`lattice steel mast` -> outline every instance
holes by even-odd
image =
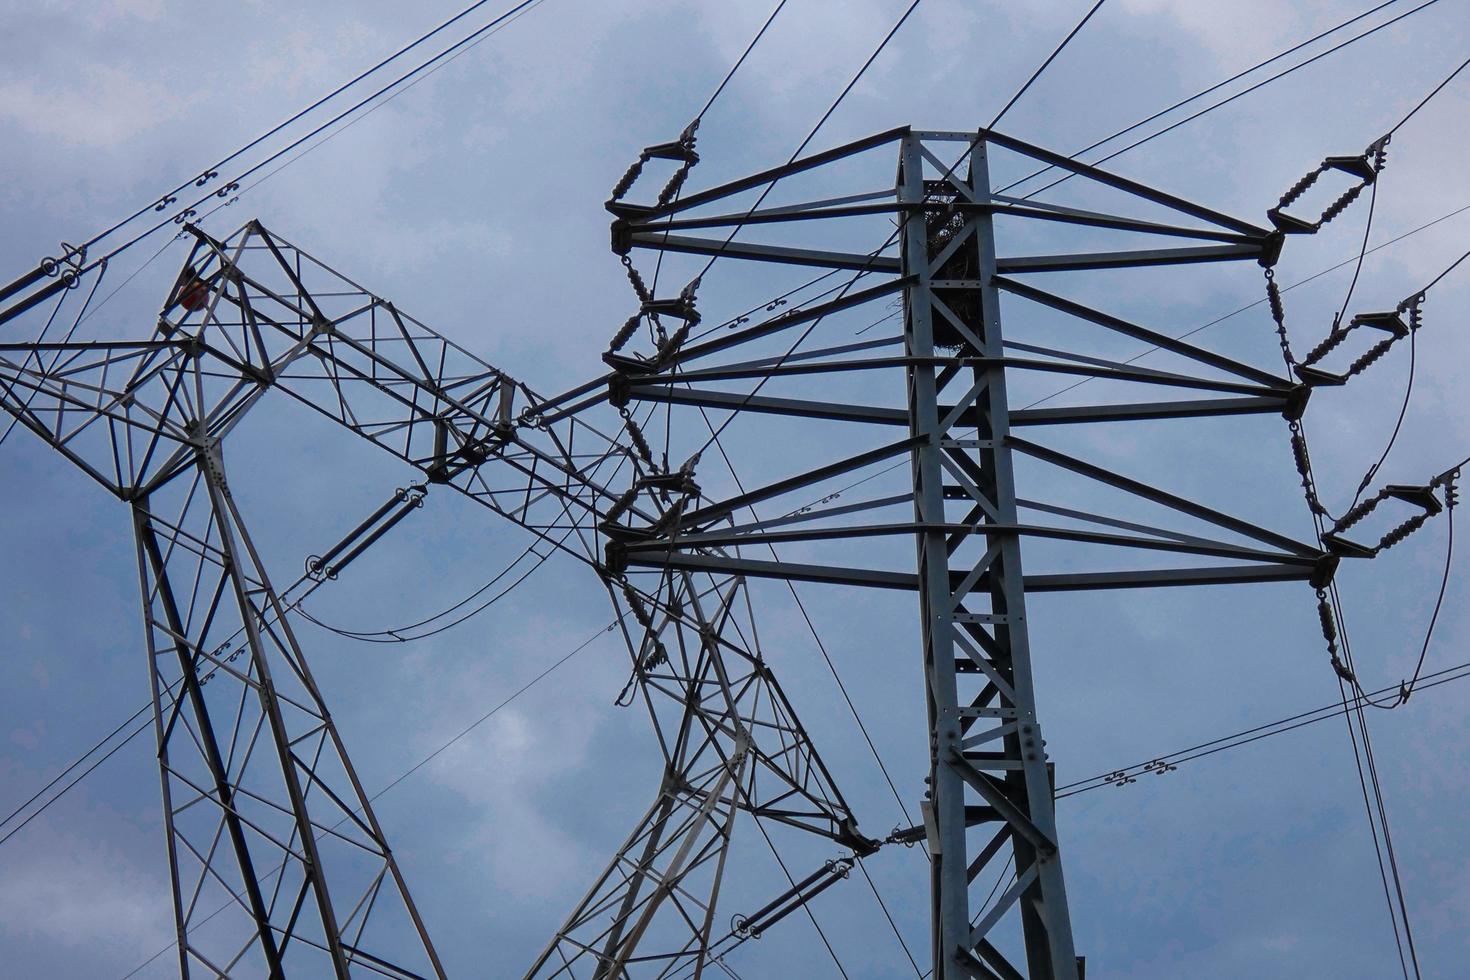
[[[1302,580],[1321,588],[1353,547],[1334,541],[1328,551],[1015,434],[1020,427],[1273,413],[1299,420],[1309,387],[1039,288],[1028,280],[1034,274],[1244,261],[1274,266],[1284,236],[994,132],[922,132],[893,130],[713,188],[640,205],[614,198],[613,251],[641,249],[856,272],[837,296],[692,341],[687,329],[663,337],[650,355],[611,354],[610,396],[617,404],[657,403],[842,424],[866,434],[907,427],[909,437],[794,473],[773,483],[686,509],[673,522],[630,527],[613,546],[631,568],[713,572],[918,593],[931,757],[923,830],[932,848],[935,977],[1076,978],[1082,970],[1073,943],[1054,814],[1051,770],[1038,721],[1026,616],[1026,593]],[[1189,367],[1167,372],[1026,342],[1001,329],[1001,297],[1096,331],[1154,343]],[[1116,198],[1117,211],[1083,210],[1010,197],[992,191],[988,159],[999,150],[1056,168]],[[1168,400],[1017,410],[1007,403],[1007,375],[1033,371],[1184,392]],[[1021,456],[1154,507],[1184,530],[1017,495],[1014,469]],[[845,176],[864,152],[895,147],[900,155],[894,191],[833,192],[840,176],[822,184],[823,200],[740,209],[741,196],[821,167]],[[1226,564],[1032,573],[1021,569],[1021,541],[1028,538],[1107,548],[1131,564],[1150,554],[1226,559]],[[906,536],[918,547],[915,570],[857,567],[833,560],[771,561],[752,552],[782,543],[835,549],[840,543]],[[1124,238],[1126,244],[1089,252],[997,255],[995,223],[1002,219]],[[903,335],[799,350],[825,318],[902,296]],[[824,510],[792,505],[877,464],[908,458],[913,490]],[[790,244],[804,221],[839,229],[838,219],[892,216],[899,255]],[[822,392],[849,377],[869,378],[868,399],[853,403]],[[982,888],[1004,861],[1015,862],[1009,884],[987,905]],[[786,516],[728,526],[735,514],[767,502]],[[749,240],[753,231],[772,226],[787,233],[782,244]],[[642,313],[666,312],[671,301],[647,297]],[[803,387],[796,398],[771,393],[794,380]],[[897,386],[905,393],[897,406],[880,403]],[[1184,247],[1140,247],[1182,238]],[[741,380],[755,383],[749,391],[727,390]]]
[[[992,132],[935,134],[905,127],[674,201],[694,159],[689,138],[647,154],[681,164],[655,206],[613,200],[615,251],[643,248],[857,272],[836,297],[696,338],[695,281],[670,300],[648,294],[607,357],[611,372],[555,398],[544,398],[253,222],[223,242],[190,227],[197,243],[149,339],[0,346],[0,405],[135,510],[183,970],[281,974],[302,960],[402,977],[443,972],[231,496],[222,440],[264,393],[276,387],[420,470],[426,482],[452,486],[595,570],[626,615],[632,692],[646,703],[664,759],[654,803],[534,965],[531,976],[697,976],[726,941],[710,937],[738,816],[780,822],[865,855],[884,843],[866,838],[775,677],[758,640],[748,577],[916,592],[931,752],[924,822],[887,839],[930,842],[936,977],[1078,977],[1031,666],[1026,613],[1027,593],[1296,580],[1327,584],[1340,557],[1373,553],[1336,535],[1313,546],[1016,434],[1023,427],[1276,413],[1299,420],[1313,378],[1287,379],[1034,286],[1031,274],[1249,260],[1274,265],[1283,236]],[[703,486],[698,448],[677,466],[655,457],[632,409],[643,402],[838,423],[879,444],[734,495]],[[758,210],[708,213],[767,183],[896,148],[900,159],[894,187]],[[1188,366],[1164,371],[1023,341],[1000,326],[1002,297],[1096,331],[1153,343]],[[993,152],[1019,153],[1154,210],[1149,216],[1063,207],[996,195],[988,173]],[[1189,393],[1169,400],[1013,410],[1007,400],[1007,377],[1037,371]],[[1187,529],[1017,495],[1015,470],[1023,459],[1156,507]],[[898,255],[746,242],[744,228],[893,217]],[[909,491],[765,520],[740,516],[893,460],[909,464]],[[1024,538],[1229,563],[1037,573],[1021,569]],[[999,219],[1192,245],[998,255]],[[796,351],[826,318],[901,298],[902,334]],[[918,561],[898,568],[846,564],[825,548],[912,538]],[[852,866],[848,857],[824,867],[751,916],[756,929],[800,906]],[[416,503],[418,490],[365,521],[354,555]],[[234,919],[204,928],[201,899],[210,886],[229,894]],[[975,893],[1005,857],[1016,873],[992,904]],[[657,326],[657,348],[647,356],[621,350],[645,319]],[[796,563],[751,556],[793,542],[820,557]],[[827,392],[836,378],[872,379],[857,402]],[[609,436],[586,420],[607,401],[622,411]],[[726,239],[684,236],[696,229],[729,230]],[[796,381],[797,398],[764,391]]]
[[[338,867],[311,854],[322,840],[346,840],[342,824],[369,825],[436,973],[442,972],[283,615],[229,495],[220,446],[225,435],[266,391],[279,389],[419,469],[429,482],[453,487],[602,573],[617,606],[627,603],[636,625],[626,629],[634,677],[665,753],[664,775],[650,817],[635,830],[628,849],[643,848],[629,874],[622,853],[541,959],[549,972],[591,954],[605,971],[652,960],[670,970],[705,963],[731,819],[736,811],[782,822],[859,849],[871,849],[752,637],[753,609],[738,576],[701,582],[681,572],[645,592],[601,562],[607,514],[615,510],[650,520],[693,491],[692,471],[660,473],[645,448],[615,440],[468,353],[253,222],[224,242],[191,227],[197,241],[150,340],[0,345],[0,405],[136,509],[147,618],[156,666],[176,652],[181,676],[159,674],[156,710],[162,739],[178,738],[175,720],[186,706],[222,814],[215,832],[236,847],[238,870],[231,893],[250,918],[263,970],[285,969],[284,949],[324,947],[347,966],[418,975],[371,951],[360,938],[367,908],[354,892],[344,926],[330,896],[349,890]],[[240,825],[241,797],[265,799],[234,770],[252,759],[252,730],[268,729],[292,765],[270,814],[300,826],[265,838],[298,857],[307,879],[293,906],[275,900],[285,880]],[[180,869],[197,856],[200,880],[223,881],[224,852],[170,830],[183,968],[256,971],[256,961],[205,948],[194,920],[206,911]],[[421,490],[394,499],[349,536],[353,557],[416,504]],[[351,787],[328,788],[324,777],[292,751],[309,738],[314,762],[339,753]],[[259,693],[259,719],[214,696],[233,679]],[[308,891],[316,897],[326,937],[304,938],[299,913]],[[316,786],[339,811],[336,825],[307,815]],[[248,673],[232,666],[240,651],[219,639],[240,637],[253,654]],[[700,916],[690,919],[685,906],[701,887],[708,891]],[[626,495],[606,486],[625,468],[635,473]],[[183,587],[173,584],[167,563],[188,559]],[[240,614],[229,624],[219,618],[228,598]],[[167,801],[176,767],[163,758]],[[281,674],[306,690],[279,693]],[[221,717],[233,724],[225,740],[213,735]],[[270,657],[283,657],[288,669],[270,673]],[[604,922],[609,890],[618,912]],[[666,952],[634,955],[640,943]],[[169,814],[200,802],[191,794]],[[160,517],[165,496],[178,511]],[[288,724],[305,712],[304,730]],[[353,927],[353,941],[333,939]]]

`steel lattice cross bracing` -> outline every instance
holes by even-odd
[[[1351,542],[1325,550],[1144,480],[1053,435],[1096,424],[1302,414],[1308,388],[1268,370],[1191,344],[1038,282],[1056,271],[1126,276],[1138,269],[1271,266],[1283,236],[993,132],[925,132],[898,128],[743,179],[640,206],[640,173],[611,201],[613,249],[630,261],[645,252],[835,270],[842,288],[711,328],[698,311],[698,278],[643,296],[596,379],[549,398],[481,360],[254,221],[221,241],[192,226],[193,247],[155,326],[101,342],[0,345],[0,405],[133,510],[183,975],[444,975],[439,960],[293,631],[230,492],[228,434],[274,388],[417,469],[422,483],[393,497],[316,566],[323,576],[358,555],[436,486],[451,487],[588,567],[607,588],[629,650],[627,700],[644,705],[659,749],[650,805],[533,963],[528,977],[687,977],[834,886],[859,859],[893,843],[925,844],[930,859],[935,977],[1079,977],[1053,802],[1054,771],[1043,740],[1027,614],[1028,594],[1329,579]],[[881,838],[860,822],[797,713],[801,698],[780,684],[759,624],[764,579],[915,594],[920,615],[913,659],[891,669],[921,672],[928,716],[929,771],[904,783],[923,819]],[[772,826],[842,852],[730,925],[720,894],[729,869]],[[1066,207],[994,194],[991,174],[1007,156],[1060,168],[1091,206]],[[746,486],[719,471],[721,419],[740,415],[743,425],[782,424],[759,482]],[[1014,408],[1008,391],[1034,376],[1096,380],[1115,397],[1069,406]],[[1169,369],[1132,365],[1067,340],[1067,333],[1154,343],[1174,359]],[[1098,569],[1045,570],[1034,554],[1108,556]],[[758,209],[749,198],[777,179],[798,197]],[[831,491],[878,471],[898,474],[856,493]],[[846,329],[887,311],[875,336]],[[221,899],[230,915],[202,922]]]

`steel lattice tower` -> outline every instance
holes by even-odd
[[[131,507],[137,537],[183,974],[444,974],[229,488],[225,438],[260,397],[278,389],[416,469],[424,480],[369,516],[315,567],[328,575],[405,517],[431,485],[457,490],[596,572],[620,613],[629,656],[629,695],[647,709],[662,756],[652,803],[531,968],[530,976],[687,977],[839,881],[856,860],[894,842],[929,845],[935,978],[1079,978],[1032,662],[1026,598],[1037,593],[1330,579],[1340,558],[1367,552],[1340,538],[1327,551],[1017,433],[1072,425],[1268,414],[1300,419],[1309,387],[1034,285],[1048,273],[1277,260],[1284,236],[994,132],[925,132],[902,127],[707,190],[677,196],[693,162],[692,135],[644,154],[684,162],[652,206],[622,200],[639,180],[636,167],[614,193],[613,249],[627,260],[641,305],[606,353],[607,372],[565,393],[545,398],[253,221],[224,241],[188,226],[195,245],[151,332],[97,342],[0,345],[0,406]],[[760,638],[750,583],[762,578],[914,593],[930,753],[921,822],[879,840],[867,837],[776,676]],[[652,451],[640,405],[795,419],[794,429],[842,430],[846,456],[805,459],[784,477],[735,492],[718,488],[702,447],[674,462]],[[696,278],[674,297],[652,296],[630,264],[635,249],[854,272],[839,293],[697,335]],[[742,823],[778,824],[850,850],[717,935],[716,908]],[[1186,367],[1166,371],[1034,342],[1002,324],[1002,305],[1015,303],[1096,332],[1155,344]],[[992,157],[1003,152],[1043,164],[1115,196],[1113,210],[1086,210],[1010,197],[993,189]],[[1173,392],[1162,400],[1014,409],[1007,386],[1022,371]],[[761,209],[740,196],[805,173],[839,186],[857,157],[898,152],[892,186]],[[1021,466],[1041,466],[1167,514],[1175,524],[1051,502],[1021,491]],[[893,221],[895,233],[876,251],[788,244],[748,241],[756,228],[821,229],[848,219]],[[1123,237],[1123,246],[1009,255],[1000,221]],[[802,346],[827,319],[897,301],[903,329],[895,336]],[[879,464],[908,465],[908,487],[813,510],[804,497]],[[1101,571],[1023,569],[1022,544],[1042,541],[1130,556]],[[199,912],[206,887],[228,895],[232,916],[211,925]],[[992,903],[978,891],[998,868],[1005,886]],[[641,324],[656,327],[651,351],[629,343]],[[803,561],[778,560],[776,547],[803,546]],[[1173,556],[1171,567],[1138,566],[1154,555]]]
[[[804,470],[625,535],[618,558],[633,568],[697,570],[917,593],[931,764],[922,826],[890,839],[927,838],[931,852],[935,977],[1079,977],[1053,805],[1053,779],[1038,717],[1026,608],[1027,593],[1299,580],[1326,583],[1340,556],[1019,436],[1016,428],[1273,413],[1299,419],[1309,393],[1306,385],[1184,342],[1032,285],[1034,274],[1243,261],[1273,266],[1285,236],[996,133],[919,132],[900,128],[678,199],[666,191],[655,206],[614,200],[613,247],[842,270],[856,273],[834,297],[690,341],[687,328],[673,332],[647,356],[610,351],[612,397],[620,404],[651,402],[845,425],[869,433],[906,427],[909,437]],[[1194,369],[1163,371],[1025,342],[1002,331],[1002,297],[1051,312],[1093,330],[1151,342]],[[1015,472],[1018,455],[1123,493],[1193,525],[1187,532],[1019,497]],[[1038,371],[1187,393],[1171,400],[1018,410],[1008,405],[1007,377],[1017,371]],[[988,157],[999,150],[1054,168],[1114,195],[1117,211],[1081,210],[1006,196],[993,190]],[[838,186],[861,154],[894,147],[900,156],[894,190],[850,193],[762,208],[737,202],[771,183],[820,169]],[[1103,547],[1124,554],[1224,558],[1227,564],[1033,574],[1022,570],[1022,543],[1029,538]],[[875,214],[893,217],[898,255],[751,241],[764,228],[820,227]],[[1120,234],[1126,243],[1090,252],[998,256],[995,224],[1001,219]],[[814,511],[799,501],[881,462],[908,458],[913,491]],[[902,337],[803,347],[824,319],[896,297],[902,298]],[[836,545],[907,535],[917,544],[914,570],[838,565]],[[778,544],[831,548],[834,559],[796,563],[752,556]],[[856,376],[872,380],[857,403],[823,395],[822,382]],[[983,883],[1006,861],[1016,869],[997,898],[987,903]],[[753,516],[756,503],[769,503],[785,516],[764,521]],[[651,297],[641,312],[667,315],[672,301]],[[879,403],[901,377],[902,406]],[[795,398],[770,393],[782,381],[802,389]],[[751,391],[727,390],[741,380],[755,383]],[[713,554],[713,547],[736,550],[736,559]],[[752,519],[718,528],[748,510]],[[1189,245],[1153,247],[1182,237]]]

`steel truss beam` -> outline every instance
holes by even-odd
[[[441,964],[288,621],[231,496],[219,444],[202,438],[194,470],[169,487],[132,501],[137,545],[182,976],[445,976]]]
[[[916,592],[932,751],[923,829],[933,855],[934,974],[937,979],[1078,977],[1047,757],[1033,689],[1025,594],[1035,592],[1329,579],[1338,557],[1274,531],[1012,434],[1015,427],[1277,413],[1296,418],[1305,406],[1306,388],[1269,372],[1038,288],[1029,277],[1057,271],[1121,269],[1248,260],[1274,264],[1281,238],[1262,228],[996,133],[934,133],[900,128],[652,208],[612,201],[614,252],[645,249],[855,271],[854,280],[832,297],[644,355],[608,356],[607,397],[618,405],[661,404],[705,411],[776,415],[878,435],[881,444],[729,496],[703,497],[654,520],[630,512],[608,549],[610,567],[670,576],[697,574],[762,577]],[[1005,338],[1001,322],[1001,295],[1064,315],[1072,324],[1157,345],[1191,367],[1161,371]],[[989,164],[997,149],[1045,162],[1174,218],[1113,214],[1001,197],[990,191]],[[893,192],[830,193],[822,199],[742,213],[734,203],[744,193],[885,147],[897,148],[900,168]],[[1012,411],[1006,397],[1010,374],[1038,371],[1191,392],[1189,397]],[[1020,457],[1155,507],[1186,530],[1016,496],[1014,470]],[[1002,220],[1081,226],[1135,236],[1193,238],[1197,244],[1019,256],[997,255],[995,224]],[[1024,573],[1020,545],[1027,538],[1096,546],[1132,559],[1152,552],[1215,559],[1216,564]],[[895,295],[903,295],[903,336],[806,349],[801,344],[824,320]],[[805,247],[793,239],[800,222],[880,219],[898,216],[897,237],[871,253]],[[906,457],[912,472],[912,489],[822,508],[801,502]],[[910,568],[856,567],[822,557],[824,546],[911,535],[918,559]],[[799,563],[753,557],[750,547],[801,541],[809,558]],[[827,397],[819,385],[861,376],[872,403]],[[977,901],[1005,860],[1014,864],[994,902]],[[787,510],[780,518],[733,520],[759,504]],[[789,232],[780,246],[747,240],[775,224]],[[797,398],[761,390],[782,380],[810,385]],[[894,441],[876,426],[906,426],[909,438]],[[597,395],[586,385],[571,396],[593,405]],[[882,398],[896,383],[904,393],[900,404]],[[759,352],[786,335],[779,357]],[[1022,520],[1021,511],[1056,521]],[[720,388],[746,379],[756,387]]]
[[[255,656],[243,673],[171,620],[176,587],[152,554],[205,556],[218,563],[213,611],[240,563],[202,530],[159,529],[158,500],[211,487],[233,542],[249,542],[228,497],[219,453],[223,438],[266,391],[280,390],[420,470],[428,481],[453,487],[603,575],[622,614],[637,696],[645,703],[666,759],[653,813],[533,969],[554,971],[591,960],[608,976],[705,964],[724,857],[736,812],[788,825],[863,853],[872,850],[764,658],[742,576],[612,574],[603,563],[604,518],[620,494],[609,487],[628,473],[651,486],[627,511],[650,522],[667,512],[670,500],[651,457],[640,456],[625,431],[611,438],[573,414],[554,416],[542,397],[252,221],[223,242],[190,227],[196,242],[151,338],[82,344],[0,345],[0,405],[136,510],[155,666],[177,651],[184,675],[158,680],[166,738],[233,726],[219,752],[205,735],[192,738],[208,772],[192,776],[186,805],[168,807],[182,962],[274,964],[289,949],[319,946],[360,969],[391,970],[366,942],[313,939],[297,925],[302,907],[360,929],[367,914],[351,885],[345,900],[296,832],[280,831],[266,839],[315,874],[294,893],[291,941],[282,940],[275,894],[291,876],[255,850],[246,853],[234,887],[219,840],[252,842],[230,765],[266,731],[289,747],[328,734],[329,728],[292,729],[295,711],[327,716],[317,694],[274,697]],[[197,880],[219,883],[257,921],[258,956],[206,950],[199,934]],[[291,678],[309,677],[269,586],[251,577],[235,591],[257,604],[261,657],[286,657]],[[306,813],[314,793],[337,803],[362,798],[352,778],[352,794],[287,767],[297,786],[272,803],[271,816],[325,833]],[[189,699],[189,692],[228,688],[231,682],[259,692],[263,704],[289,706],[280,719],[268,711],[253,721],[234,705]],[[223,818],[203,843],[175,814],[200,814],[199,795],[215,784]],[[176,768],[163,760],[165,794],[178,798]],[[196,569],[188,615],[209,581]],[[705,913],[691,918],[690,903],[703,887]],[[610,926],[605,922],[608,893],[618,896]],[[331,754],[347,767],[333,729]],[[262,575],[251,549],[250,575]],[[350,832],[330,826],[333,842]],[[585,935],[606,928],[583,949]]]
[[[1305,389],[1266,372],[1042,290],[1021,278],[1046,272],[1275,259],[1279,235],[996,133],[940,133],[892,130],[654,208],[614,201],[614,250],[660,249],[856,271],[862,288],[703,340],[611,360],[612,373],[547,400],[253,222],[225,241],[189,228],[197,242],[152,336],[86,344],[0,346],[0,406],[135,509],[160,735],[161,755],[183,967],[270,973],[309,951],[333,966],[412,976],[362,930],[382,891],[396,896],[411,925],[398,930],[438,973],[437,962],[227,491],[220,443],[265,392],[277,388],[442,483],[455,488],[598,571],[625,620],[633,695],[646,703],[664,759],[656,801],[533,967],[531,975],[697,976],[730,937],[711,942],[711,926],[739,813],[793,826],[861,853],[872,849],[772,673],[757,638],[747,575],[909,589],[918,593],[931,751],[925,830],[932,848],[935,977],[1077,977],[1046,761],[1032,688],[1025,592],[1329,577],[1336,559],[1286,537],[1011,435],[1013,426],[1302,411]],[[907,426],[909,436],[726,499],[712,499],[695,482],[697,456],[678,468],[653,456],[631,409],[644,402],[780,414],[833,422]],[[1156,371],[1003,338],[1001,293],[1101,330],[1157,344],[1202,372]],[[990,193],[987,155],[999,146],[1171,212],[1168,220],[1003,199]],[[1016,497],[1012,468],[1019,454],[1210,526],[1209,536]],[[741,215],[728,202],[746,191],[886,146],[901,154],[896,186]],[[903,336],[723,363],[709,360],[897,294],[903,296]],[[1023,370],[1068,374],[1191,392],[1189,398],[1022,411],[1007,406],[1006,375]],[[912,492],[737,525],[736,511],[796,493],[891,457],[910,462]],[[1029,536],[1134,551],[1227,559],[1229,565],[1023,574],[1019,542]],[[1185,246],[998,257],[994,224],[1018,220],[1196,241]],[[798,539],[813,545],[912,534],[918,563],[899,570],[757,561],[740,549]],[[898,216],[897,256],[743,241],[742,228]],[[856,375],[898,380],[899,406],[711,390],[710,382]],[[244,925],[215,948],[195,914],[204,885],[227,892]],[[996,901],[980,908],[970,894],[1008,853],[1016,871]],[[311,852],[348,845],[376,871],[339,883],[336,857]],[[607,400],[625,412],[608,436],[584,417]],[[232,614],[246,647],[219,648],[217,625]],[[670,234],[693,229],[729,229],[728,241]],[[254,783],[274,758],[272,794]],[[966,152],[953,168],[939,154],[959,143]],[[1021,521],[1021,509],[1071,523]],[[793,884],[790,902],[814,895]]]

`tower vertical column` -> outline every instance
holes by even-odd
[[[441,963],[286,617],[286,608],[272,586],[231,495],[218,442],[201,433],[196,468],[133,502],[176,919],[181,976],[349,977],[361,971],[396,977],[445,976]]]
[[[1078,975],[1056,833],[1052,787],[1035,708],[1017,522],[999,308],[985,143],[977,140],[952,174],[925,179],[926,151],[918,134],[903,139],[897,192],[903,210],[902,273],[913,280],[906,290],[907,391],[911,433],[921,440],[912,453],[922,634],[931,749],[930,788],[923,809],[932,849],[935,979],[1028,976],[1037,980],[1074,980]],[[1024,934],[1024,965],[989,941],[991,930],[1011,912],[1019,912]],[[998,897],[986,907],[970,901],[971,887],[989,889],[999,873]],[[1015,875],[1005,876],[1005,844],[1009,843]]]

